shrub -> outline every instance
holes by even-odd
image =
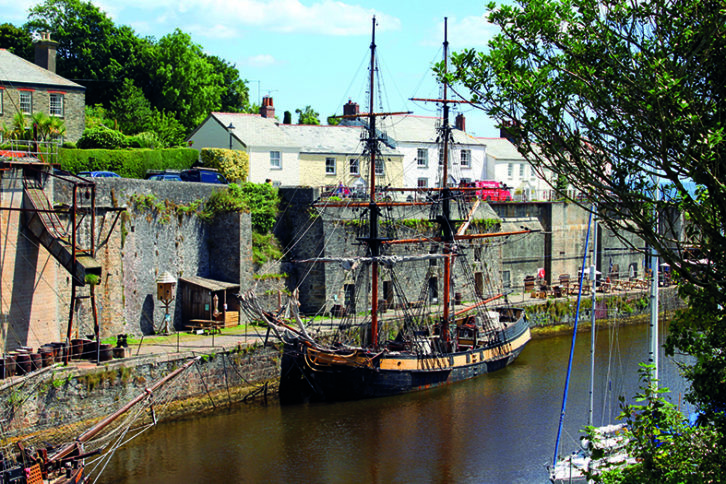
[[[241,184],[230,183],[226,190],[217,191],[211,195],[205,207],[203,217],[212,218],[218,213],[227,212],[251,212],[252,229],[258,233],[265,234],[269,232],[274,225],[278,203],[277,190],[268,184],[258,184],[246,182]]]
[[[82,136],[77,143],[78,148],[85,149],[92,149],[96,148],[107,149],[112,149],[123,148],[127,146],[126,136],[121,132],[107,128],[104,126],[97,126],[97,127],[85,129]]]
[[[247,180],[249,173],[249,154],[243,151],[214,148],[202,148],[200,158],[203,166],[218,169],[229,181],[236,182],[243,182]]]

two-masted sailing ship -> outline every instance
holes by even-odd
[[[239,296],[249,317],[264,321],[283,343],[280,395],[282,400],[341,400],[388,396],[427,389],[469,379],[504,368],[518,356],[531,337],[523,309],[508,305],[504,294],[485,291],[480,279],[477,285],[471,273],[454,277],[456,270],[472,271],[466,255],[472,244],[501,235],[526,234],[528,230],[506,233],[467,233],[479,203],[476,199],[466,215],[458,219],[452,218],[453,207],[472,203],[472,192],[449,186],[448,153],[453,133],[448,121],[450,102],[443,86],[443,99],[431,99],[444,107],[439,134],[443,159],[440,186],[416,197],[425,201],[408,203],[427,206],[427,225],[435,227],[431,236],[398,239],[389,230],[392,225],[385,218],[395,209],[401,209],[407,202],[390,201],[390,188],[384,198],[377,191],[378,164],[384,161],[381,153],[382,133],[377,127],[378,118],[406,113],[373,113],[376,64],[375,21],[374,17],[370,51],[369,90],[369,112],[353,115],[363,121],[365,150],[363,156],[368,162],[367,200],[357,201],[345,200],[337,204],[340,209],[355,209],[362,215],[357,225],[363,232],[356,239],[364,253],[357,257],[317,259],[296,262],[303,264],[340,263],[350,274],[347,278],[356,292],[369,290],[363,305],[351,303],[347,311],[341,311],[324,332],[314,321],[305,324],[293,305],[290,319],[263,309],[252,291]],[[395,272],[409,273],[408,263],[424,269],[419,289],[398,282]],[[443,292],[430,290],[433,277],[443,282]],[[388,286],[381,290],[382,271],[390,271]],[[444,41],[444,60],[446,64],[448,41]],[[345,292],[350,302],[359,296]],[[365,305],[365,312],[355,309]]]

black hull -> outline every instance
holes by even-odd
[[[298,341],[285,344],[281,365],[280,398],[283,403],[298,403],[302,401],[327,401],[350,400],[383,397],[424,390],[446,385],[473,378],[502,369],[515,360],[521,352],[529,338],[529,328],[526,320],[520,320],[506,331],[508,343],[458,352],[441,358],[450,364],[445,367],[422,369],[383,369],[379,366],[331,365],[323,367],[311,365],[306,346]],[[500,352],[499,356],[482,359],[481,357],[487,350]],[[399,359],[417,361],[419,357],[412,355],[401,355]],[[512,347],[511,341],[520,340],[519,346]],[[456,360],[470,363],[457,364]]]

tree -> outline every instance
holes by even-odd
[[[133,81],[129,79],[124,79],[123,83],[118,95],[110,104],[110,108],[111,116],[117,120],[119,129],[128,135],[146,131],[150,128],[149,123],[152,112],[151,104],[144,95],[142,90],[134,85]]]
[[[313,110],[311,106],[309,105],[302,109],[297,109],[295,111],[298,115],[298,124],[313,125],[320,125],[319,117],[319,113]]]
[[[249,92],[247,82],[239,78],[239,72],[234,65],[216,56],[206,56],[206,60],[213,66],[215,71],[222,74],[223,78],[223,85],[225,89],[221,97],[221,110],[227,112],[245,112],[250,107],[249,102]]]
[[[547,168],[585,192],[598,203],[603,223],[616,233],[632,232],[656,249],[680,279],[680,292],[692,309],[680,313],[670,327],[667,351],[684,351],[696,357],[686,373],[692,384],[688,398],[699,405],[722,432],[726,427],[726,288],[726,232],[726,181],[724,173],[724,135],[726,76],[726,11],[722,0],[648,0],[644,2],[577,0],[520,0],[517,5],[489,6],[489,21],[501,29],[485,53],[468,50],[452,55],[452,70],[446,74],[441,64],[436,70],[459,90],[468,89],[467,97],[517,136],[521,153],[534,165]],[[674,238],[676,213],[685,215],[687,240]],[[690,246],[697,246],[706,265],[685,256]],[[654,201],[655,192],[666,183],[669,194]],[[700,187],[697,194],[687,188],[690,180]]]
[[[122,80],[126,77],[134,77],[127,74],[144,66],[137,61],[138,54],[144,52],[147,41],[136,36],[130,27],[117,28],[107,14],[91,3],[78,0],[45,0],[45,2],[30,9],[29,20],[25,27],[30,33],[50,32],[52,39],[58,42],[57,51],[57,73],[71,80],[77,80],[87,87],[86,100],[88,104],[104,103],[115,97]]]
[[[32,39],[28,31],[17,27],[9,23],[0,24],[0,48],[6,49],[10,52],[32,62],[34,58],[34,53]]]
[[[163,111],[174,113],[178,121],[189,130],[201,123],[210,112],[221,106],[221,97],[224,91],[222,75],[216,72],[213,64],[208,61],[200,46],[192,42],[190,35],[176,29],[173,33],[163,36],[156,45],[153,63],[150,67],[152,90],[145,93],[154,106]]]

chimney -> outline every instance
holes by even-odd
[[[520,141],[520,137],[517,132],[519,129],[519,125],[516,121],[506,120],[501,123],[500,130],[500,137],[505,138],[515,145],[518,145]]]
[[[343,115],[355,115],[359,114],[359,106],[357,103],[353,103],[349,98],[349,100],[343,107]]]
[[[270,118],[274,119],[275,115],[275,110],[273,104],[273,100],[271,96],[264,96],[262,100],[262,105],[260,108],[260,115],[265,118]]]
[[[56,72],[56,51],[58,42],[50,40],[50,33],[44,31],[41,35],[41,39],[35,43],[35,64],[48,70],[54,73]]]
[[[465,116],[460,113],[456,116],[455,121],[455,128],[461,131],[465,132],[466,130],[466,123]]]

